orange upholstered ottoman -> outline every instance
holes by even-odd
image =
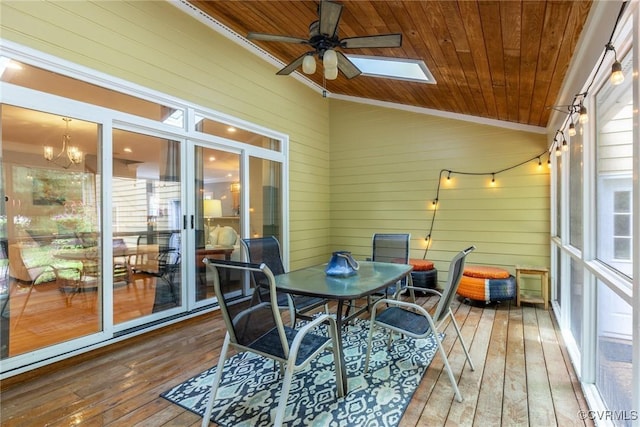
[[[515,277],[506,270],[494,267],[484,266],[466,266],[456,294],[468,299],[488,302],[513,299],[515,296],[516,284]]]

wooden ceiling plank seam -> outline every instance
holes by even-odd
[[[399,31],[403,33],[403,47],[407,58],[422,60],[430,71],[435,63],[428,50],[422,49],[418,50],[415,46],[423,46],[424,43],[419,33],[415,28],[415,25],[410,15],[406,13],[406,8],[403,1],[389,1],[384,3],[389,16],[385,15],[385,19],[393,17],[395,23],[397,24],[398,28],[390,28],[394,33]],[[441,98],[436,96],[433,85],[428,85],[419,90],[418,96],[419,102],[413,105],[429,108],[438,109],[443,110]],[[424,83],[415,83],[419,85]],[[411,87],[416,86],[413,83]]]
[[[530,117],[530,109],[532,105],[538,58],[541,43],[546,4],[541,2],[523,2],[522,12],[521,41],[522,49],[520,69],[519,113],[518,111],[519,122],[529,123]]]
[[[458,57],[455,53],[455,47],[451,41],[451,36],[444,22],[444,17],[441,11],[438,7],[438,2],[420,2],[430,28],[439,49],[438,51],[441,55],[447,65],[446,81],[443,81],[447,86],[450,93],[450,99],[453,100],[458,111],[462,111],[466,114],[474,114],[474,109],[468,105],[467,100],[471,102],[470,95],[464,96],[463,92],[460,87],[461,80],[466,83],[466,79],[458,61]]]
[[[522,6],[519,1],[500,2],[500,15],[502,31],[505,68],[506,97],[508,121],[514,122],[518,122],[519,102],[520,71],[522,11]]]
[[[457,3],[451,1],[437,2],[441,15],[446,18],[446,25],[449,32],[456,56],[457,64],[460,68],[462,75],[461,79],[464,79],[465,85],[466,98],[471,105],[472,114],[481,116],[487,113],[484,102],[481,95],[481,88],[476,74],[470,71],[474,69],[466,32],[460,14]]]
[[[558,39],[558,35],[564,35],[571,6],[571,3],[561,2],[549,2],[546,9],[542,32],[542,37],[536,73],[536,77],[532,99],[530,118],[529,120],[535,123],[540,123],[541,111],[545,109],[548,96],[549,85],[560,54],[560,44],[563,40]]]
[[[479,3],[479,11],[486,43],[486,52],[489,64],[491,80],[497,107],[497,115],[500,120],[507,120],[508,116],[507,109],[503,43],[500,15],[500,3],[497,1],[484,1]]]
[[[436,73],[441,77],[438,77],[434,74],[440,90],[447,90],[447,95],[445,99],[448,106],[447,111],[468,111],[467,107],[459,90],[455,75],[455,71],[448,65],[447,56],[443,50],[440,42],[442,30],[438,25],[434,30],[434,24],[435,19],[431,2],[406,2],[411,11],[410,15],[416,17],[424,16],[427,19],[414,19],[419,32],[423,35],[423,39],[435,62],[435,69],[431,69],[432,73]]]
[[[486,54],[486,47],[477,3],[463,0],[458,0],[458,6],[461,17],[467,30],[467,37],[476,73],[480,82],[487,113],[486,117],[497,117],[497,107],[492,85],[489,64]]]
[[[570,61],[573,56],[577,42],[590,9],[593,3],[589,2],[575,2],[572,6],[568,19],[561,45],[559,49],[559,56],[551,78],[546,100],[545,105],[541,112],[540,123],[547,124],[550,116],[551,110],[547,107],[558,104],[557,97],[562,85],[562,81],[568,70]]]

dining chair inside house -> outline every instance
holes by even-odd
[[[154,305],[154,312],[162,310],[171,306],[177,306],[181,305],[180,285],[177,281],[179,275],[181,258],[181,252],[180,233],[168,231],[157,231],[159,232],[144,233],[138,236],[136,253],[130,261],[135,278],[142,277],[144,284],[148,285],[151,279],[155,279],[155,285],[156,295]]]
[[[223,375],[225,362],[231,346],[238,352],[251,352],[273,360],[284,368],[280,396],[272,424],[276,426],[282,425],[294,373],[306,367],[313,358],[321,356],[326,352],[331,352],[333,356],[336,379],[336,392],[339,399],[343,394],[341,367],[336,320],[327,314],[321,314],[299,328],[288,327],[284,325],[281,315],[273,272],[264,262],[259,264],[206,258],[203,261],[213,277],[215,292],[223,319],[227,330],[214,377],[208,391],[207,404],[201,426],[208,426]],[[232,271],[247,272],[265,277],[263,300],[249,297],[243,298],[236,283],[242,275],[234,274],[226,274]],[[331,387],[331,383],[326,381],[327,387]],[[217,417],[223,416],[223,410]],[[265,406],[265,412],[270,410]]]
[[[367,342],[367,352],[365,360],[365,375],[368,371],[371,353],[373,333],[376,327],[387,329],[390,335],[389,340],[389,350],[391,347],[393,334],[396,333],[416,339],[426,338],[433,334],[445,366],[456,397],[459,402],[463,400],[440,339],[439,335],[443,330],[442,325],[449,318],[452,323],[471,369],[475,369],[467,347],[464,341],[459,327],[451,309],[451,305],[463,273],[466,256],[475,249],[474,245],[456,254],[450,263],[447,283],[442,293],[432,289],[422,290],[440,298],[432,316],[422,305],[411,302],[384,298],[379,300],[373,305]]]
[[[54,272],[59,290],[63,293],[67,307],[72,306],[72,302],[75,296],[82,293],[86,296],[90,293],[96,293],[91,298],[91,306],[94,310],[97,299],[97,294],[101,287],[101,282],[102,278],[100,260],[96,254],[95,258],[88,258],[82,261],[81,266],[51,266]],[[132,272],[129,265],[118,261],[114,261],[112,273],[113,287],[128,286],[132,283]]]
[[[272,273],[276,275],[285,273],[281,255],[281,251],[279,242],[273,235],[268,237],[252,238],[242,239],[242,243],[246,251],[248,260],[253,263],[263,263],[267,265]],[[294,326],[297,319],[309,320],[313,317],[306,314],[315,309],[320,307],[324,307],[324,312],[328,314],[328,301],[322,298],[282,293],[277,293],[279,307],[290,312],[291,325]],[[254,271],[252,275],[257,291],[259,298],[264,299],[265,286],[268,282],[266,277],[258,271]]]

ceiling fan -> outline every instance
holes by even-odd
[[[324,75],[327,80],[337,79],[338,69],[349,79],[358,76],[361,72],[344,54],[336,49],[369,48],[385,48],[400,47],[402,43],[402,37],[401,33],[354,37],[338,39],[338,26],[344,5],[328,0],[321,0],[318,7],[318,20],[312,22],[309,27],[309,40],[292,36],[267,34],[254,32],[249,32],[247,38],[251,40],[283,42],[308,45],[313,49],[299,57],[277,72],[278,75],[288,75],[301,65],[305,74],[313,74],[316,68],[315,55],[323,62]]]

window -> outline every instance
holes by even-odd
[[[632,155],[633,151],[633,107],[630,88],[632,78],[628,78],[623,85],[618,86],[604,85],[596,96],[597,113],[596,118],[597,135],[596,156],[597,258],[611,268],[627,276],[632,277],[631,249],[632,245],[632,225],[631,198],[633,167]],[[626,57],[624,62],[628,64],[630,58]]]
[[[614,260],[623,261],[631,261],[632,220],[631,209],[631,191],[615,191],[613,194],[613,245],[613,256]]]

